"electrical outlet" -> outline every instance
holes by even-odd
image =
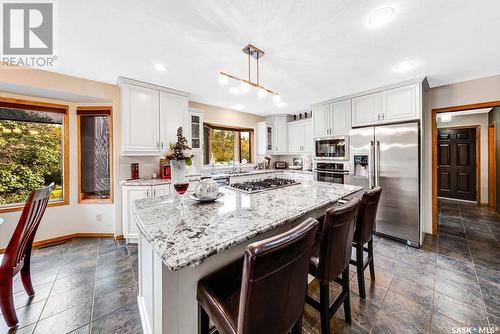
[[[102,222],[102,214],[97,214],[96,217],[96,221],[98,222]]]

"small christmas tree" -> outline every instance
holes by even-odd
[[[187,139],[184,136],[182,127],[179,127],[177,131],[177,142],[174,144],[170,142],[169,147],[165,154],[165,163],[169,163],[171,159],[177,161],[184,160],[187,166],[192,166],[192,159],[193,155],[190,147],[189,147]]]

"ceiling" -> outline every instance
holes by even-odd
[[[245,105],[244,111],[262,115],[299,112],[306,109],[310,104],[376,87],[424,76],[428,76],[431,87],[500,73],[498,34],[500,30],[500,1],[496,0],[397,0],[324,0],[320,1],[296,0],[292,1],[272,0],[151,0],[147,1],[125,0],[66,0],[57,2],[57,18],[56,53],[58,57],[57,72],[116,84],[118,76],[124,76],[190,92],[194,101],[231,108],[237,104]],[[218,85],[218,72],[223,71],[243,78],[247,76],[246,57],[240,50],[250,42],[266,52],[261,65],[261,84],[279,93],[287,106],[278,109],[269,98],[259,99],[254,89],[244,96],[229,94],[227,86]],[[369,14],[383,6],[392,6],[397,10],[392,20],[384,26],[374,28],[366,24]],[[392,70],[398,62],[412,60],[417,65],[409,72],[397,73]],[[156,63],[164,64],[167,71],[161,72],[154,69]]]

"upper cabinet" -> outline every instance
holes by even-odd
[[[421,101],[420,84],[417,83],[366,95],[352,99],[352,127],[390,123],[420,119]]]
[[[292,122],[288,124],[288,137],[289,153],[294,154],[299,154],[312,153],[313,145],[313,125],[310,119],[306,121],[302,121]]]
[[[358,126],[371,125],[381,120],[382,106],[382,93],[375,93],[351,99],[352,101],[352,126]]]
[[[119,78],[119,84],[121,91],[122,121],[122,140],[121,151],[122,155],[139,156],[143,156],[147,155],[156,156],[160,155],[166,150],[168,143],[176,141],[176,132],[178,127],[182,126],[185,130],[189,124],[188,119],[188,94],[183,92],[149,84],[125,78]],[[186,136],[190,133],[187,130]]]
[[[260,156],[264,156],[266,153],[268,149],[267,148],[267,127],[266,122],[260,122],[256,124],[256,134],[255,138],[256,142],[256,155]]]
[[[317,106],[313,108],[313,120],[314,136],[316,137],[336,135],[343,135],[348,133],[350,128],[350,115],[351,101],[349,100]]]
[[[272,116],[266,119],[267,146],[269,154],[276,154],[276,155],[288,153],[288,116]]]

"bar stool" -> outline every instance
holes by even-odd
[[[21,279],[25,290],[29,297],[35,294],[31,281],[30,264],[32,245],[36,232],[49,200],[50,194],[54,188],[54,182],[47,187],[32,191],[27,200],[18,223],[6,249],[4,256],[0,265],[0,309],[7,324],[10,327],[17,326],[18,320],[13,301],[13,277],[19,272],[21,272]]]
[[[316,249],[316,253],[311,259],[309,273],[320,280],[320,301],[319,303],[309,295],[306,295],[306,302],[320,312],[321,326],[321,334],[329,334],[329,321],[332,315],[337,311],[341,304],[343,304],[346,323],[351,324],[351,320],[349,286],[349,263],[351,255],[352,244],[355,227],[355,222],[360,200],[358,198],[354,198],[344,205],[336,208],[331,208],[327,210],[324,219],[322,231],[318,233],[319,245]],[[336,282],[342,286],[342,292],[330,306],[329,295],[329,282]]]
[[[203,279],[198,282],[197,290],[199,334],[209,334],[209,319],[213,322],[219,333],[223,334],[270,333],[301,333],[305,294],[307,283],[309,261],[315,242],[318,225],[316,220],[309,218],[298,226],[286,232],[268,239],[250,244],[245,251],[244,258],[234,262]]]
[[[373,256],[373,231],[379,202],[382,190],[381,186],[364,192],[360,204],[356,221],[356,227],[353,240],[353,246],[356,251],[356,260],[352,260],[349,262],[357,267],[357,275],[359,294],[362,299],[366,298],[364,275],[364,271],[368,265],[370,268],[370,278],[375,281],[375,274]],[[364,262],[364,251],[368,252],[368,258]],[[363,246],[368,243],[367,247]]]

